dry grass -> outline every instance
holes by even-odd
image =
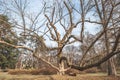
[[[70,76],[66,75],[62,76],[58,75],[39,75],[25,74],[20,74],[19,75],[17,74],[12,75],[7,73],[9,72],[0,72],[0,80],[120,80],[120,73],[119,76],[115,77],[111,76],[107,76],[107,74],[105,73],[91,73],[77,74],[77,76]]]
[[[30,70],[24,69],[16,69],[14,70],[8,70],[8,73],[14,75],[26,74],[39,75],[50,75],[58,73],[57,72],[57,71],[49,69],[38,69],[40,70],[36,69],[38,70],[34,69],[28,69]]]
[[[95,67],[92,68],[88,69],[87,69],[83,72],[88,73],[97,73],[101,71],[102,70],[100,70]]]
[[[104,76],[93,76],[92,74],[92,77],[89,73],[89,75],[87,74],[83,74],[85,75],[77,75],[76,77],[70,76],[60,76],[56,75],[52,76],[54,79],[55,80],[120,80],[120,77],[114,77],[110,76],[112,77]]]

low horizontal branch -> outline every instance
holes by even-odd
[[[67,65],[70,66],[72,68],[82,71],[90,68],[99,66],[100,65],[108,60],[113,56],[119,53],[120,53],[120,51],[115,51],[117,52],[112,52],[107,55],[97,62],[89,65],[87,65],[83,67],[78,66],[74,65]]]
[[[33,50],[32,49],[25,46],[18,46],[8,43],[4,41],[1,41],[0,39],[0,43],[3,44],[16,48],[21,48],[29,50],[29,51],[33,52]]]

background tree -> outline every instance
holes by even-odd
[[[0,44],[0,56],[1,54],[0,60],[1,58],[0,62],[0,66],[2,69],[9,68],[15,68],[15,65],[17,61],[18,50],[15,49],[9,46],[3,45],[5,44]],[[15,32],[12,31],[12,27],[13,27],[11,23],[9,21],[8,17],[4,15],[0,15],[0,40],[4,41],[11,44],[17,45],[17,37],[15,33]]]

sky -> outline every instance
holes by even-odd
[[[29,0],[30,4],[29,2],[30,5],[29,5],[31,12],[37,12],[38,14],[39,10],[43,7],[41,7],[43,3],[42,2],[41,0]]]
[[[34,13],[38,13],[40,11],[41,7],[43,4],[41,0],[30,0],[30,11]],[[91,23],[93,24],[89,23],[85,23],[86,28],[85,26],[85,32],[88,32],[92,34],[96,34],[99,30],[98,26],[97,28],[98,25]],[[80,30],[77,28],[75,28],[72,32],[72,34],[79,35],[80,34]],[[51,41],[47,40],[46,40],[46,43],[50,46],[54,46],[57,44]],[[65,34],[64,33],[61,27],[60,28],[58,23],[56,26],[58,26],[58,30],[61,31],[61,34]],[[89,17],[90,15],[92,20],[95,20],[95,17],[92,17],[91,15],[92,13],[87,16]],[[77,46],[79,45],[78,42],[76,43],[73,44]],[[77,0],[74,2],[74,3],[78,5]],[[48,0],[49,1],[51,0]],[[76,7],[77,7],[77,6],[76,5]],[[46,1],[47,1],[47,0],[46,0]]]
[[[32,14],[33,16],[33,17],[37,15],[40,11],[43,5],[43,4],[42,0],[27,0],[29,1],[29,5],[27,9],[28,9],[27,12],[28,10],[28,14]],[[99,30],[98,26],[97,28],[98,25],[87,23],[85,23],[86,28],[85,26],[85,32],[88,32],[92,34],[96,34]],[[81,29],[75,28],[72,33],[72,34],[79,35],[80,34],[80,30]],[[55,46],[56,44],[54,42],[47,40],[46,39],[46,43],[50,46]],[[63,30],[61,29],[63,28],[58,27],[58,30],[61,31],[62,34],[64,34]],[[44,16],[44,15],[41,15],[40,19],[45,17]],[[96,17],[92,17],[90,18],[94,20],[95,18]],[[44,1],[48,1],[48,2],[53,0],[46,0]],[[17,19],[19,17],[13,16],[14,17]],[[75,43],[75,45],[80,45],[77,43]],[[56,24],[56,26],[59,26],[59,24]],[[78,4],[76,0],[75,2],[77,4]],[[42,27],[41,30],[44,30]],[[21,20],[19,19],[18,19],[19,21]],[[77,6],[76,5],[76,7],[77,7]],[[89,16],[89,15],[88,14],[88,16]],[[29,24],[29,21],[28,22]],[[41,20],[41,22],[42,22],[42,21]]]

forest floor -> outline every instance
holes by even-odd
[[[115,77],[111,76],[107,76],[107,74],[105,73],[91,73],[81,74],[77,74],[77,76],[70,76],[66,75],[62,76],[58,75],[26,75],[28,74],[24,75],[26,74],[17,75],[13,75],[9,74],[6,72],[0,72],[0,80],[120,80],[120,74],[119,74]]]

